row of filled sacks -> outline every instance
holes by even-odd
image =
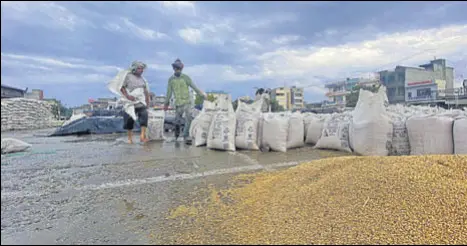
[[[315,144],[316,148],[332,149],[349,152],[355,152],[361,155],[374,155],[378,156],[397,155],[451,154],[467,154],[467,141],[465,137],[467,133],[467,115],[465,111],[457,110],[446,111],[441,109],[425,107],[400,107],[400,110],[388,112],[387,99],[384,86],[377,93],[361,90],[358,102],[355,108],[352,112],[322,116],[311,115],[304,119],[308,126],[306,136],[306,143]],[[410,117],[406,112],[410,112]]]
[[[249,104],[239,101],[237,109],[235,113],[230,103],[226,103],[230,100],[221,97],[214,102],[205,102],[203,108],[199,114],[192,122],[190,128],[190,135],[193,139],[193,143],[196,147],[207,145],[207,148],[230,151],[235,151],[236,149],[255,150],[268,150],[285,152],[289,149],[301,147],[305,145],[304,139],[305,131],[303,116],[301,113],[261,113],[262,100]]]

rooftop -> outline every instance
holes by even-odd
[[[1,83],[1,87],[4,88],[13,90],[22,91],[26,91],[22,89],[21,89],[6,85],[2,84]]]

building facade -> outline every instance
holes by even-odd
[[[2,99],[7,98],[20,98],[25,96],[26,90],[24,90],[8,86],[4,85],[1,85],[1,97]]]
[[[448,91],[454,87],[454,71],[452,67],[447,67],[445,59],[436,59],[427,64],[421,65],[418,67],[397,66],[393,71],[387,71],[389,70],[379,72],[381,83],[386,86],[387,90],[388,99],[390,103],[414,103],[437,100],[441,96],[445,96],[437,94],[438,90]]]
[[[335,82],[331,82],[324,85],[329,90],[325,95],[329,99],[325,102],[325,106],[344,107],[346,106],[348,94],[349,96],[353,88],[358,85],[363,86],[371,86],[375,85],[379,83],[378,79],[354,78],[347,78],[347,79]]]
[[[32,89],[31,92],[29,92],[25,94],[25,98],[33,99],[38,100],[44,100],[44,95],[43,90],[37,89]]]
[[[278,104],[286,110],[303,109],[305,108],[304,99],[304,89],[299,87],[293,86],[291,87],[280,87],[276,88],[271,91],[271,99],[277,101]]]
[[[292,93],[291,88],[287,87],[278,87],[280,88],[276,88],[271,91],[271,99],[277,101],[278,105],[282,107],[286,110],[290,110],[291,108],[291,95]]]
[[[291,89],[291,105],[292,109],[301,109],[305,108],[304,99],[304,89],[293,86]]]

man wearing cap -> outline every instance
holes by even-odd
[[[180,133],[180,127],[182,123],[182,118],[185,121],[183,133],[184,140],[186,144],[191,144],[191,139],[189,135],[189,129],[191,124],[192,118],[192,107],[190,97],[189,88],[191,87],[197,94],[202,96],[206,99],[206,94],[200,91],[197,87],[192,81],[188,75],[182,73],[183,68],[184,66],[180,59],[177,59],[172,65],[174,72],[174,74],[169,78],[168,82],[166,98],[164,106],[164,110],[168,110],[169,103],[173,93],[176,113],[175,124],[176,124],[175,131],[175,138],[178,138]]]

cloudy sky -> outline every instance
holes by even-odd
[[[145,74],[152,91],[158,94],[165,94],[168,77],[172,74],[170,64],[178,57],[185,63],[185,71],[202,90],[225,90],[235,97],[253,94],[255,86],[270,87],[285,85],[306,86],[305,99],[310,102],[323,101],[323,83],[337,79],[356,76],[366,76],[375,71],[394,68],[396,64],[414,66],[425,63],[434,57],[445,58],[455,70],[457,80],[467,76],[467,3],[462,2],[156,2],[11,2],[1,1],[1,84],[24,88],[42,88],[46,97],[59,99],[70,107],[86,103],[88,98],[112,96],[105,85],[120,69],[127,68],[133,60],[142,60],[149,66]]]

